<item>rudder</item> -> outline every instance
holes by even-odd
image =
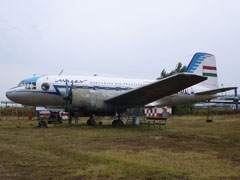
[[[196,53],[193,57],[191,61],[186,70],[186,72],[207,77],[208,77],[208,79],[200,84],[210,89],[213,89],[218,88],[218,78],[217,73],[216,60],[214,55],[206,53]]]

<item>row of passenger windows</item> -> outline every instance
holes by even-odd
[[[36,82],[22,82],[20,83],[19,83],[18,87],[23,87],[24,85],[25,89],[36,89]]]
[[[106,82],[94,82],[90,81],[90,84],[94,84],[98,85],[96,84],[101,85],[112,85],[127,86],[135,86],[139,87],[143,86],[143,84],[135,83],[120,83]]]
[[[111,87],[101,87],[101,88],[98,86],[94,86],[93,89],[95,90],[102,89],[107,90],[114,89],[118,91],[121,90],[121,87],[113,87],[115,88]],[[83,86],[83,89],[87,89],[90,87],[86,86]],[[129,90],[132,88],[125,88],[123,89]]]
[[[126,83],[118,83],[102,82],[90,82],[90,84],[101,85],[107,85],[112,86],[110,85],[122,86],[120,85],[125,86],[133,86],[137,87],[135,86],[140,87],[144,85],[142,84]],[[18,84],[18,87],[23,87],[24,85],[25,89],[36,89],[36,82],[22,82]],[[94,86],[93,89],[102,89],[104,88],[105,90],[109,90],[112,88],[110,87],[105,87],[101,88],[98,86]],[[88,89],[88,86],[83,86],[83,89]],[[121,87],[116,87],[116,90],[121,90]],[[131,88],[127,88],[128,91]]]
[[[124,82],[122,83],[118,82],[120,83],[116,82],[108,82],[100,81],[102,82],[98,81],[90,81],[90,84],[95,85],[101,85],[116,86],[131,86],[140,87],[144,85],[145,84],[137,83],[130,83]],[[77,84],[85,84],[83,83],[89,81],[87,80],[66,80],[60,79],[54,82],[66,82],[66,81],[70,83]]]

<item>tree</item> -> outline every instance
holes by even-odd
[[[161,77],[165,78],[167,75],[166,70],[164,68],[161,73]]]
[[[185,72],[185,71],[187,68],[187,67],[185,64],[184,67],[180,61],[176,66],[174,70],[173,70],[168,73],[167,73],[165,69],[163,69],[161,73],[159,78],[156,78],[159,80],[173,75],[178,73]],[[189,114],[193,112],[193,110],[194,106],[192,105],[181,105],[177,106],[174,106],[173,109],[173,114],[182,115]]]
[[[159,78],[157,78],[158,80],[164,78],[168,77],[181,72],[184,72],[186,69],[187,68],[185,64],[184,67],[180,61],[176,66],[176,68],[170,72],[168,74],[164,68],[161,73]]]

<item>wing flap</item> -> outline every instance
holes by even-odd
[[[162,79],[148,85],[132,90],[120,95],[116,96],[105,101],[106,103],[123,105],[138,106],[145,105],[161,98],[178,92],[191,86],[203,81],[207,79],[206,77],[200,76],[194,74],[186,73],[179,73],[181,74],[174,75],[170,77]]]
[[[225,88],[220,88],[206,91],[195,93],[197,95],[212,95],[223,92],[236,89],[238,87],[227,87]]]

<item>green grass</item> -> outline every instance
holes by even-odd
[[[43,129],[36,128],[37,122],[25,120],[19,120],[13,117],[3,117],[0,121],[0,179],[112,179],[129,179],[196,180],[240,180],[240,115],[223,115],[221,116],[214,116],[214,123],[205,123],[205,117],[201,116],[175,117],[168,120],[166,128],[147,129],[147,127],[138,127],[126,126],[122,128],[115,128],[110,126],[111,121],[104,120],[104,126],[89,127],[81,123],[87,119],[80,122],[81,125],[68,127],[67,123],[59,125],[50,125],[49,128]]]

